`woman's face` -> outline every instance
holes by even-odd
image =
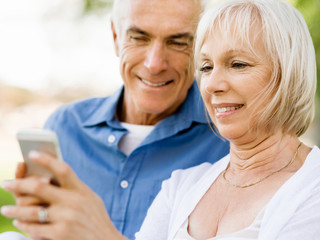
[[[263,45],[261,37],[253,34],[258,33],[253,28],[250,36],[250,40],[253,51],[251,49],[249,44],[245,44],[239,38],[231,37],[226,34],[222,34],[216,27],[208,36],[205,40],[200,52],[200,90],[207,108],[210,116],[222,136],[231,141],[246,141],[256,137],[251,134],[248,130],[257,124],[258,116],[254,114],[263,109],[267,102],[257,101],[256,96],[263,91],[265,87],[269,82],[272,74],[272,63]]]

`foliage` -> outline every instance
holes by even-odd
[[[19,232],[12,224],[12,220],[4,217],[0,214],[0,234],[1,232],[10,231],[15,231]],[[6,205],[10,205],[14,204],[14,199],[12,195],[10,193],[6,192],[0,188],[0,207]]]
[[[113,4],[113,0],[84,0],[84,6],[85,6],[84,10],[85,12],[89,12],[95,10],[106,8],[111,8],[112,4]]]
[[[303,15],[308,25],[313,41],[315,47],[317,64],[317,97],[319,101],[320,99],[320,1],[318,0],[296,0],[294,4],[297,8]]]

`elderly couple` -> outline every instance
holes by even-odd
[[[205,4],[199,0],[116,0],[113,8],[112,27],[116,53],[120,58],[120,69],[125,86],[110,97],[91,99],[69,105],[57,111],[46,123],[46,128],[52,129],[58,134],[65,163],[56,161],[50,156],[40,152],[29,152],[33,161],[53,172],[60,183],[60,187],[48,184],[48,179],[24,176],[26,169],[24,164],[17,167],[17,180],[3,182],[3,187],[15,195],[18,205],[1,207],[3,216],[16,219],[13,224],[34,239],[66,240],[93,239],[128,239],[155,240],[210,239],[239,240],[258,239],[269,240],[320,239],[320,149],[316,146],[310,147],[300,142],[298,137],[306,131],[314,116],[314,98],[316,86],[316,68],[314,47],[306,24],[300,13],[287,3],[279,0],[234,0],[223,2],[201,14]],[[5,233],[1,236],[6,239],[25,239],[12,233]],[[206,110],[207,118],[194,79],[195,74]],[[215,134],[207,122],[210,118],[214,124]],[[230,146],[223,138],[229,140]]]

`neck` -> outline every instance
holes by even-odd
[[[230,162],[229,171],[237,176],[241,176],[241,174],[245,173],[245,175],[256,175],[265,174],[265,172],[271,172],[281,168],[289,162],[296,151],[299,144],[299,140],[297,137],[286,134],[278,133],[273,135],[258,139],[248,143],[240,145],[236,145],[231,143],[230,148]]]
[[[138,125],[155,125],[164,119],[168,117],[176,112],[183,102],[184,98],[181,103],[175,106],[160,112],[158,112],[144,111],[138,108],[133,102],[133,101],[126,100],[124,96],[123,97],[119,103],[117,113],[117,118],[119,121]]]
[[[135,112],[126,111],[122,110],[120,115],[118,112],[118,117],[119,121],[132,124],[141,125],[155,125],[170,115],[171,114],[156,114],[141,112],[138,114],[133,113]]]

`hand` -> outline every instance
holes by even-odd
[[[40,199],[33,196],[24,195],[14,194],[16,202],[17,205],[22,206],[38,205],[42,204]],[[23,162],[19,162],[21,163],[18,163],[15,173],[16,180],[17,179],[25,178],[26,177],[27,169],[27,165]],[[42,181],[47,182],[49,182],[49,179],[42,179]]]
[[[6,206],[1,209],[2,214],[8,217],[19,219],[14,221],[15,226],[28,234],[35,239],[46,239],[57,240],[66,239],[70,240],[93,239],[97,240],[114,239],[125,239],[114,227],[104,207],[103,201],[82,182],[78,178],[68,165],[63,162],[57,161],[49,155],[42,153],[33,154],[32,159],[35,163],[40,165],[49,170],[55,175],[60,184],[60,187],[53,186],[45,182],[38,178],[33,177],[21,179],[17,179],[3,184],[3,188],[13,193],[17,196],[26,196],[34,197],[47,204],[46,213],[47,211],[47,223],[39,223],[39,213],[43,207],[38,205],[36,206]]]

